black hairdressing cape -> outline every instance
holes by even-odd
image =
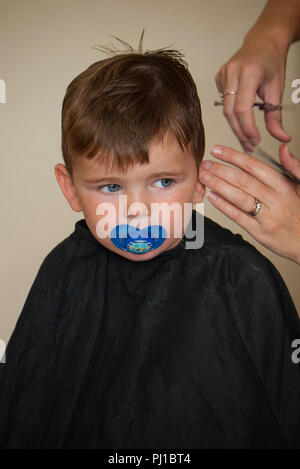
[[[74,232],[53,249],[44,260],[35,279],[7,348],[6,364],[0,365],[0,448],[166,448],[300,448],[300,365],[292,362],[293,340],[300,337],[300,322],[286,287],[274,266],[243,239],[205,218],[205,245],[199,249],[185,249],[184,239],[176,247],[148,261],[130,261],[102,246],[92,235],[83,219],[76,223]],[[193,210],[193,223],[200,214]]]

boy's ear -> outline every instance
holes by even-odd
[[[81,203],[78,197],[70,175],[65,165],[60,163],[55,166],[55,175],[58,183],[65,197],[73,210],[78,212],[82,211]]]
[[[196,203],[200,203],[203,201],[205,194],[205,187],[198,179],[196,183],[196,185],[193,197],[193,204]]]

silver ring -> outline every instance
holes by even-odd
[[[255,200],[255,206],[253,210],[254,211],[249,212],[249,215],[254,216],[256,216],[259,212],[262,206],[262,203],[256,199]]]
[[[237,91],[231,91],[224,93],[220,93],[221,98],[223,98],[227,95],[233,95],[237,94]]]

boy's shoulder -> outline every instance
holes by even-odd
[[[230,309],[237,317],[238,322],[244,321],[244,316],[251,312],[250,322],[255,322],[255,316],[265,323],[274,324],[283,319],[282,313],[293,329],[300,333],[300,322],[294,305],[288,289],[280,273],[270,260],[258,251],[255,247],[245,240],[239,234],[235,234],[208,218],[204,216],[204,244],[198,253],[206,264],[207,272],[213,286],[218,292],[224,302],[228,304]]]
[[[202,248],[198,250],[198,254],[206,264],[208,273],[216,286],[222,288],[229,284],[234,287],[239,283],[243,283],[249,292],[249,279],[251,279],[251,283],[255,283],[261,276],[265,278],[273,277],[275,273],[279,275],[273,264],[251,244],[247,241],[239,234],[235,234],[207,217],[204,217],[204,240]]]
[[[224,263],[229,267],[236,268],[240,271],[247,269],[261,270],[268,269],[272,266],[274,268],[273,264],[251,244],[243,238],[240,234],[236,234],[207,217],[197,213],[193,215],[196,224],[200,222],[202,217],[203,229],[203,237],[204,235],[203,245],[198,251],[201,256],[210,261],[210,264],[215,264],[220,267]]]
[[[53,247],[45,257],[42,264],[46,267],[52,266],[54,269],[58,268],[64,264],[70,263],[75,264],[77,259],[78,263],[86,257],[89,257],[98,250],[101,250],[101,244],[94,238],[87,225],[85,219],[79,219],[75,224],[74,230],[54,247]]]
[[[300,323],[294,305],[287,287],[280,273],[270,260],[261,253],[251,244],[242,238],[241,234],[235,234],[208,218],[204,216],[204,244],[198,251],[194,262],[200,264],[200,260],[205,263],[207,274],[213,286],[219,293],[225,302],[231,296],[231,302],[238,304],[246,311],[250,303],[256,306],[255,310],[258,314],[261,309],[258,305],[269,303],[269,311],[271,316],[276,315],[276,310],[282,308],[288,310],[291,314],[294,324],[300,332]]]

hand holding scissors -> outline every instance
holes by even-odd
[[[281,166],[298,181],[295,181],[254,157],[224,146],[214,146],[211,154],[223,162],[231,163],[234,167],[226,166],[220,163],[211,161],[203,161],[200,167],[199,178],[201,182],[211,189],[207,197],[214,206],[247,231],[258,241],[271,250],[300,264],[300,162],[290,154],[286,144],[281,144],[279,150]]]

